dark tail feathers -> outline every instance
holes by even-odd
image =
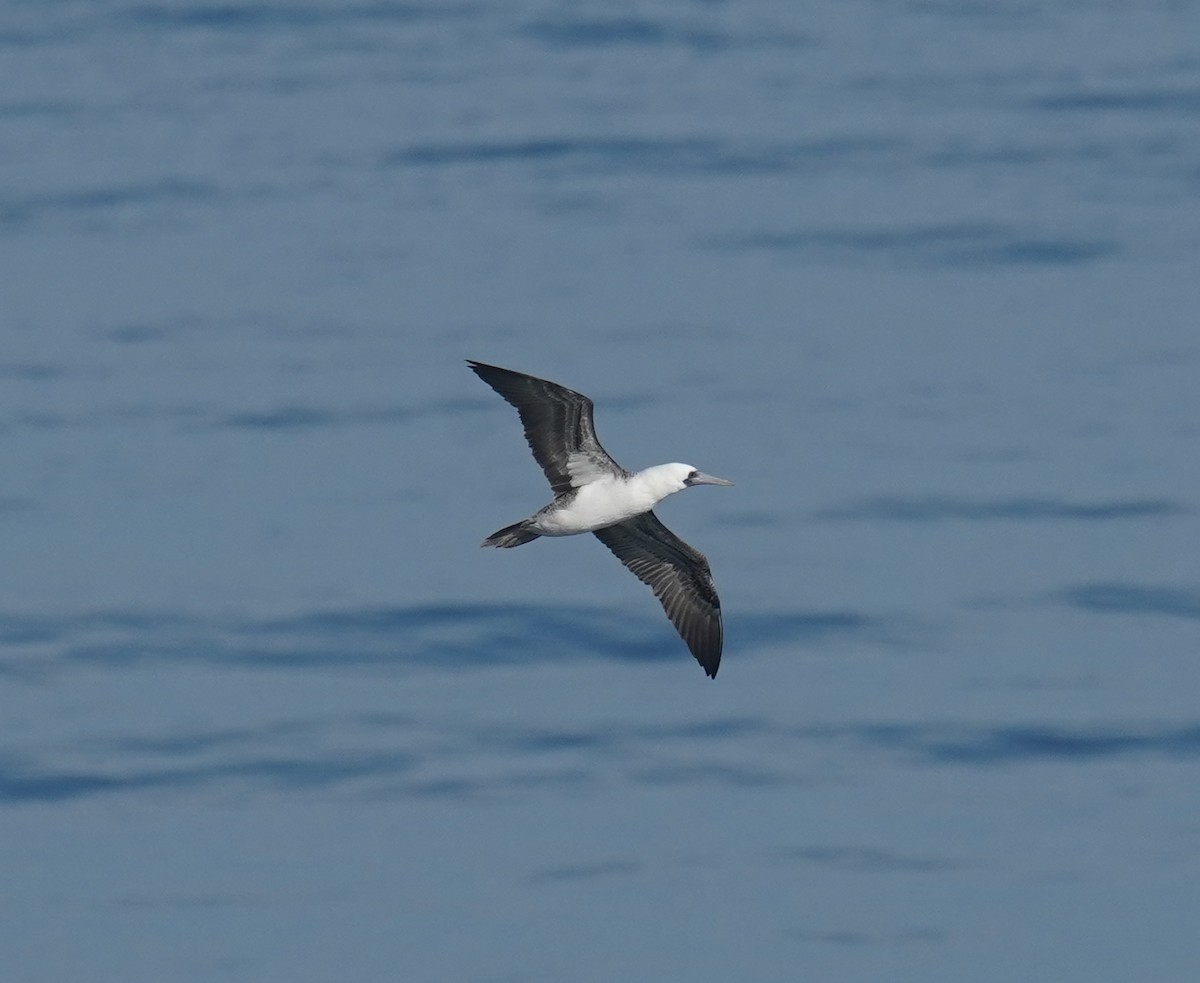
[[[518,546],[539,538],[540,534],[532,528],[533,524],[531,520],[526,519],[497,531],[487,538],[481,545],[485,548],[489,546],[503,548],[508,548]]]

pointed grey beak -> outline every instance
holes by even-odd
[[[689,486],[706,484],[710,485],[727,486],[732,486],[734,483],[728,480],[716,477],[697,471],[686,479],[686,484]]]

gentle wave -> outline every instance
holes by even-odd
[[[1193,509],[1183,503],[1168,499],[1133,499],[1088,502],[1038,496],[991,499],[973,499],[931,495],[923,497],[881,496],[817,511],[813,517],[820,520],[908,522],[972,521],[1072,521],[1093,522],[1182,516],[1191,514]]]
[[[689,136],[670,138],[631,135],[612,137],[559,136],[514,140],[470,141],[434,144],[416,144],[394,150],[383,158],[385,166],[442,167],[458,165],[551,164],[586,171],[636,171],[656,178],[688,173],[711,174],[746,174],[810,172],[815,168],[845,167],[857,163],[881,164],[895,155],[902,143],[887,137],[838,138],[806,142],[762,143]]]
[[[170,663],[212,667],[250,667],[281,670],[308,669],[466,670],[503,665],[529,665],[597,659],[625,662],[687,661],[686,651],[662,618],[630,616],[625,610],[569,606],[444,604],[315,612],[279,619],[219,620],[166,612],[108,611],[60,617],[0,614],[0,640],[6,645],[0,671],[14,674],[41,673],[76,664],[122,668],[138,664]],[[835,637],[891,637],[904,628],[855,612],[744,614],[735,621],[739,651],[746,653],[785,643],[812,644]]]
[[[170,731],[156,736],[87,737],[53,746],[0,755],[0,803],[58,801],[152,790],[268,793],[328,789],[352,796],[469,798],[506,796],[612,786],[768,788],[812,782],[802,761],[845,759],[843,767],[859,769],[871,758],[900,759],[937,767],[985,767],[1134,758],[1173,761],[1200,759],[1200,722],[1140,725],[1117,722],[1089,727],[1031,723],[1001,725],[858,722],[832,726],[795,727],[755,717],[723,717],[654,725],[609,721],[564,726],[477,723],[436,714],[420,719],[401,714],[367,714],[285,721],[254,728]],[[792,858],[841,868],[926,870],[946,863],[886,858],[871,854],[804,850]]]
[[[1106,614],[1162,616],[1200,620],[1200,590],[1193,588],[1182,588],[1116,583],[1097,583],[1081,585],[1064,590],[1054,595],[1056,600],[1087,611]]]
[[[33,194],[18,198],[12,197],[0,201],[0,225],[21,227],[56,217],[127,217],[129,213],[141,214],[214,201],[220,194],[220,188],[209,182],[170,178],[140,183],[116,184],[62,192]]]
[[[886,257],[899,261],[942,266],[1035,265],[1041,266],[1076,265],[1112,257],[1120,251],[1119,243],[1111,240],[1046,236],[1034,230],[1023,230],[990,224],[946,224],[852,230],[825,229],[761,232],[714,242],[715,247],[809,254],[815,258],[838,259]]]

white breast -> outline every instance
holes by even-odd
[[[563,536],[588,532],[605,527],[650,510],[659,499],[645,482],[638,481],[637,476],[627,479],[607,476],[583,485],[568,504],[562,507],[549,509],[536,517],[537,528],[544,536]]]

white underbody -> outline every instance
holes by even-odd
[[[535,527],[543,536],[563,536],[580,534],[607,527],[651,510],[662,499],[682,489],[685,485],[674,475],[664,475],[661,468],[651,468],[628,477],[606,475],[589,481],[578,488],[574,496],[567,502],[550,506],[533,517]]]

